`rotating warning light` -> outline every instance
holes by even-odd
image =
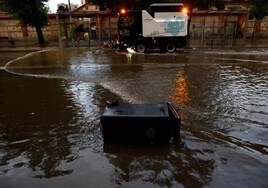
[[[184,14],[188,14],[189,11],[187,7],[184,7],[182,10],[182,11]]]
[[[120,12],[121,14],[125,14],[126,12],[126,10],[125,9],[121,9]]]

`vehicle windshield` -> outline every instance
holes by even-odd
[[[125,16],[120,16],[119,18],[118,25],[118,29],[122,32],[123,32],[124,35],[130,35],[131,33],[131,31],[135,25],[135,21],[134,16],[130,15],[123,15]]]

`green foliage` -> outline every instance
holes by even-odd
[[[111,11],[117,12],[122,8],[129,8],[128,6],[130,5],[131,1],[115,0],[88,0],[85,2],[90,3],[92,3],[98,5],[99,5],[100,9],[99,7],[100,11],[102,11],[108,9],[113,10]]]
[[[221,10],[225,8],[224,0],[187,0],[183,1],[186,2],[186,3],[191,5],[193,8],[196,7],[201,10],[207,10],[209,7],[214,6],[218,9]]]
[[[223,0],[214,0],[213,3],[214,6],[219,10],[224,10],[225,9],[225,5]]]
[[[129,9],[145,9],[149,7],[149,5],[153,4],[154,3],[164,3],[171,2],[175,3],[182,2],[186,2],[186,0],[145,0],[147,1],[143,0],[87,0],[87,3],[92,3],[96,4],[100,6],[100,10],[104,10],[108,8],[114,11],[118,11],[122,8]]]
[[[23,25],[29,25],[33,27],[42,27],[46,26],[48,22],[48,18],[47,16],[49,8],[43,4],[49,0],[21,0],[17,1],[11,0],[0,0],[0,9],[6,11],[14,17],[20,20]]]
[[[46,2],[49,0],[17,0],[19,1],[11,0],[0,0],[0,9],[7,12],[13,16],[15,18],[19,19],[22,25],[25,26],[29,25],[30,26],[35,27],[38,39],[39,44],[41,45],[46,44],[41,28],[47,25],[48,21],[48,16],[47,16],[49,8],[45,6],[44,2]]]
[[[195,0],[193,3],[193,5],[197,7],[197,8],[201,10],[205,10],[208,9],[211,3],[211,0]]]
[[[98,4],[99,6],[100,4],[101,10],[108,8],[119,11],[118,10],[123,7],[126,8],[131,9],[135,8],[136,9],[146,9],[149,5],[153,3],[166,2],[182,2],[188,4],[192,6],[192,8],[197,7],[198,9],[202,9],[206,10],[207,9],[211,6],[215,6],[217,9],[221,10],[225,8],[224,2],[228,0],[145,0],[147,1],[141,0],[138,1],[136,0],[86,0],[90,3],[91,2]],[[250,19],[256,18],[256,19],[260,20],[264,18],[268,13],[268,0],[250,0],[246,1],[240,0],[241,3],[245,2],[249,2],[251,4],[250,15]],[[239,2],[238,0],[234,0],[235,2]]]
[[[268,1],[266,0],[251,0],[252,6],[251,10],[250,8],[249,18],[252,19],[254,18],[258,20],[261,20],[267,15],[268,11]]]

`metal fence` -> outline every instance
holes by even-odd
[[[189,46],[197,46],[220,47],[238,47],[242,46],[251,47],[268,47],[268,21],[264,20],[260,21],[256,20],[248,20],[246,24],[247,24],[242,32],[238,27],[238,21],[232,18],[228,19],[225,18],[222,22],[218,19],[207,19],[203,18],[205,19],[194,20],[191,22],[190,31],[190,35]]]

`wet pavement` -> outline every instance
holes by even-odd
[[[119,53],[115,50],[103,49],[97,48],[72,48],[48,51],[36,52],[9,63],[0,72],[0,187],[63,187],[201,187],[267,187],[268,163],[268,57],[266,49],[248,50],[209,50],[187,49],[174,54],[159,53],[137,54]],[[153,103],[168,101],[174,103],[182,118],[180,141],[164,145],[132,145],[103,143],[99,118],[105,107],[105,101],[111,98],[116,98],[122,103]]]
[[[4,66],[10,61],[16,59],[25,55],[29,53],[30,52],[0,52],[0,69],[4,69]]]

